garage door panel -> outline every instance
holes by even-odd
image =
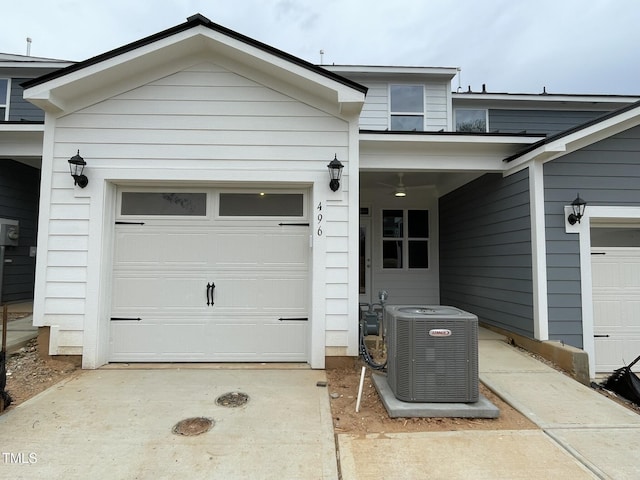
[[[144,225],[123,224],[116,226],[111,316],[117,319],[140,318],[140,321],[111,321],[111,361],[291,361],[308,362],[310,229],[304,225],[280,226],[291,218],[280,221],[245,218],[219,218],[214,215],[196,219],[144,218]],[[215,283],[212,305],[207,305],[207,283]]]
[[[598,254],[592,256],[593,301],[596,372],[610,372],[634,360],[640,353],[640,248],[599,248],[595,250]],[[634,371],[640,371],[640,363],[634,367]]]
[[[595,330],[605,328],[620,326],[622,321],[621,317],[622,309],[622,305],[620,301],[616,300],[600,300],[594,304],[594,315],[599,318],[598,327],[593,329]]]
[[[308,285],[304,278],[270,278],[264,280],[269,287],[262,293],[260,301],[266,311],[299,312],[306,312],[308,303]]]
[[[287,355],[295,357],[299,360],[304,359],[307,330],[305,322],[282,322],[279,324],[271,323],[264,326],[264,334],[269,338],[274,338],[277,340],[263,346],[263,353],[269,355]]]
[[[206,277],[197,278],[180,276],[175,277],[167,276],[156,278],[145,276],[117,276],[114,282],[113,294],[114,308],[119,311],[127,310],[132,313],[157,310],[177,310],[181,312],[189,311],[194,312],[206,310]]]
[[[168,234],[162,248],[163,252],[162,261],[168,263],[206,265],[206,259],[201,252],[205,252],[210,244],[209,237],[206,233],[198,233],[190,232],[179,234]]]
[[[637,261],[633,262],[630,261],[622,265],[622,287],[627,290],[630,289],[635,289],[640,291],[640,262]]]
[[[157,266],[165,264],[178,263],[182,265],[206,265],[206,260],[201,254],[208,244],[208,235],[195,232],[175,234],[142,231],[132,232],[118,232],[116,240],[119,247],[116,251],[115,263],[120,267],[127,267],[131,268],[142,265],[148,265]]]
[[[264,253],[260,247],[260,236],[254,233],[237,232],[231,233],[216,233],[211,235],[211,246],[214,247],[211,251],[210,263],[213,268],[217,266],[238,266],[249,265],[254,266],[258,265],[261,256]]]
[[[262,276],[258,278],[247,278],[239,277],[233,278],[223,277],[216,280],[215,299],[215,310],[220,313],[249,311],[258,313],[266,311],[290,311],[307,312],[308,284],[305,278],[300,277],[284,278]]]
[[[601,372],[611,372],[619,368],[632,362],[640,353],[636,348],[636,345],[640,344],[640,335],[626,335],[625,337],[609,338],[604,338],[597,342],[595,352]],[[634,366],[633,371],[638,371]]]
[[[309,239],[307,234],[297,234],[269,233],[262,228],[259,233],[236,232],[232,233],[220,233],[212,234],[209,248],[208,257],[211,266],[215,269],[242,268],[253,268],[257,269],[279,267],[308,269]]]
[[[112,351],[112,359],[128,360],[133,353],[144,356],[155,355],[163,356],[179,354],[183,355],[202,356],[206,349],[205,325],[185,323],[175,324],[167,323],[119,322],[113,321],[111,325]]]
[[[269,252],[268,256],[264,257],[262,263],[267,266],[283,265],[289,267],[294,267],[307,268],[309,256],[309,239],[308,234],[271,234],[265,235],[264,240],[265,246]]]
[[[213,331],[211,347],[216,356],[230,358],[231,356],[236,357],[250,358],[252,356],[256,356],[259,351],[260,336],[258,327],[256,323],[251,321],[238,321],[231,323],[217,323]]]
[[[162,243],[163,235],[151,233],[125,231],[116,233],[116,244],[120,246],[115,252],[115,265],[122,265],[131,264],[136,265],[150,263],[155,265],[159,263],[162,255],[162,251],[159,247]]]

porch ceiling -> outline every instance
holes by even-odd
[[[392,191],[394,186],[398,185],[399,179],[398,173],[403,173],[402,182],[410,195],[412,189],[428,189],[438,196],[441,196],[477,178],[487,172],[431,172],[402,170],[390,171],[360,171],[360,189],[371,189],[383,191],[387,190]]]

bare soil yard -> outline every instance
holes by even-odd
[[[502,430],[537,429],[535,425],[481,383],[479,391],[500,409],[500,416],[495,419],[434,418],[390,418],[385,409],[371,380],[372,370],[367,367],[360,412],[355,412],[361,368],[365,364],[359,359],[348,367],[327,370],[328,389],[335,433],[354,433],[358,434],[377,433],[446,431],[469,430]],[[15,407],[53,385],[73,375],[76,370],[75,364],[58,360],[42,359],[38,353],[37,339],[34,339],[25,347],[7,357],[7,382],[6,391],[11,395],[13,402],[9,410]],[[622,401],[606,391],[601,392],[635,411],[640,413],[640,408]]]

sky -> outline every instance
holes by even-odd
[[[27,37],[32,38],[31,55],[77,61],[84,60],[182,23],[191,15],[199,12],[214,22],[316,64],[369,65],[459,67],[461,72],[453,81],[453,89],[481,91],[483,83],[489,92],[540,93],[545,88],[548,93],[640,95],[640,0],[107,0],[1,0],[5,5],[1,8],[0,52],[25,55],[27,50]]]

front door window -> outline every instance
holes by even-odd
[[[382,264],[384,269],[425,269],[429,267],[429,210],[409,210],[396,209],[382,211]]]

